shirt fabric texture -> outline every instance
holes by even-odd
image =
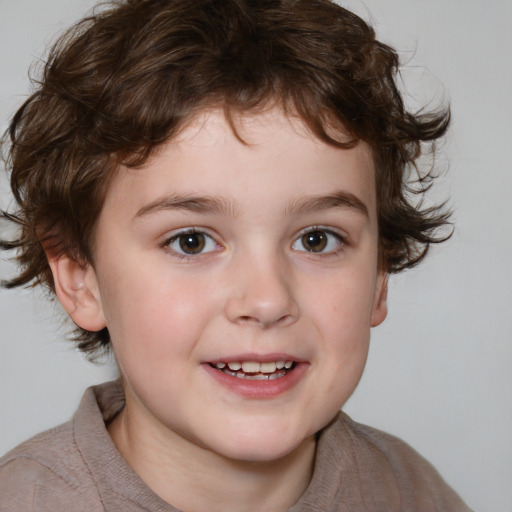
[[[40,434],[18,446],[0,459],[0,512],[180,512],[156,495],[137,475],[120,454],[109,435],[106,426],[124,406],[124,395],[119,382],[110,382],[87,389],[72,420],[60,426]],[[298,501],[287,512],[470,512],[470,510],[430,464],[403,441],[372,428],[357,423],[341,412],[319,435],[313,477],[307,489]]]

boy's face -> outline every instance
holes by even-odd
[[[370,150],[362,143],[349,150],[341,150],[314,139],[297,119],[289,120],[277,109],[261,115],[243,115],[239,131],[247,145],[236,139],[220,111],[212,111],[197,119],[174,141],[166,145],[140,170],[122,168],[111,186],[97,226],[94,269],[88,268],[85,283],[95,299],[88,306],[96,327],[106,322],[127,393],[127,409],[133,424],[158,432],[170,442],[177,440],[238,460],[273,460],[296,449],[330,421],[356,387],[365,365],[371,328],[386,317],[386,280],[377,263],[378,243],[374,173]],[[276,369],[285,362],[292,362],[292,368]],[[76,323],[88,323],[75,313]],[[235,369],[243,362],[246,372]]]

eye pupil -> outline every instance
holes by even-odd
[[[205,236],[200,233],[189,233],[184,235],[180,236],[179,241],[179,245],[181,249],[184,253],[191,254],[195,254],[199,253],[204,249],[205,243]]]
[[[321,231],[315,231],[304,234],[302,237],[302,243],[304,247],[307,251],[314,252],[320,252],[324,250],[327,245],[328,240],[325,232]]]

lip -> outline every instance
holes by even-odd
[[[299,358],[286,354],[267,354],[263,355],[251,354],[241,354],[239,355],[215,359],[201,364],[202,368],[218,383],[230,391],[239,395],[245,398],[258,399],[268,399],[277,397],[289,391],[299,383],[306,373],[309,367],[309,363]],[[270,380],[251,380],[241,379],[224,373],[212,367],[211,364],[215,365],[218,362],[253,361],[257,361],[262,363],[276,361],[291,361],[296,363],[294,369],[281,378]]]

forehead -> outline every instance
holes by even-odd
[[[177,136],[160,147],[140,169],[121,167],[110,188],[105,206],[118,202],[131,207],[132,215],[149,204],[170,195],[213,196],[228,199],[240,208],[278,205],[282,209],[305,196],[331,195],[341,190],[358,197],[373,217],[375,210],[375,181],[373,160],[369,147],[361,141],[352,149],[340,149],[314,137],[301,119],[285,115],[281,109],[275,108],[261,113],[243,113],[233,118],[231,125],[220,108],[203,112],[188,123]]]

